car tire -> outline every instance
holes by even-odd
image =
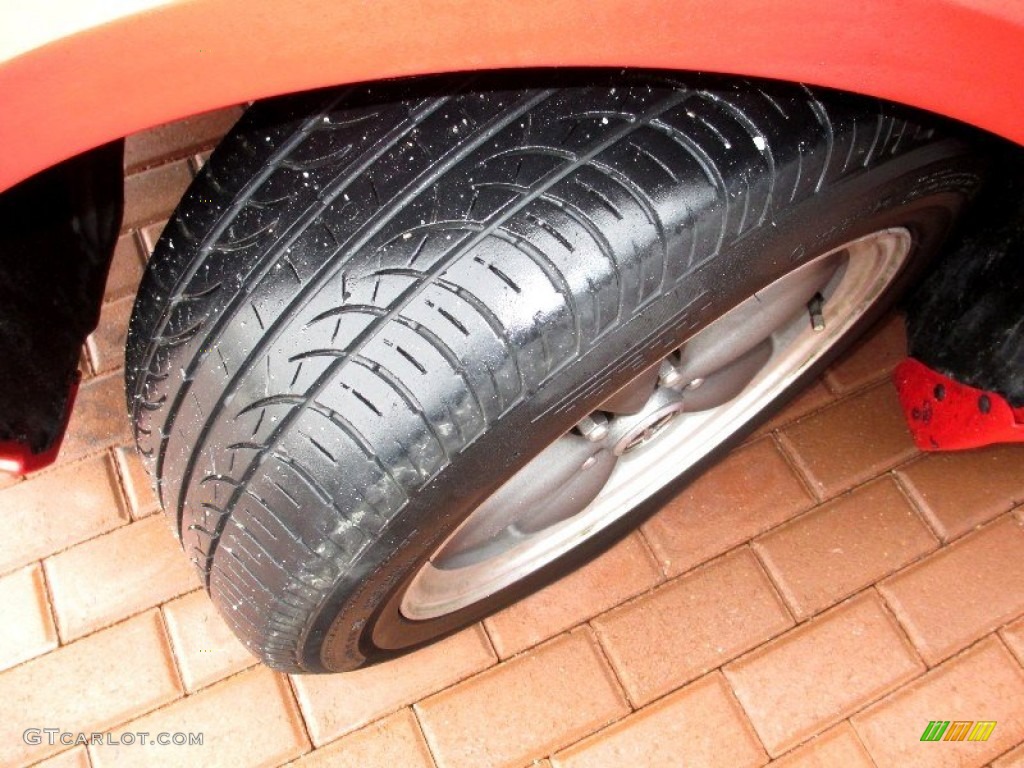
[[[677,487],[750,431],[878,317],[942,241],[982,177],[969,146],[886,104],[800,86],[654,73],[546,73],[439,78],[316,92],[255,104],[222,142],[192,185],[155,249],[135,305],[127,349],[127,390],[137,443],[181,541],[220,612],[249,649],[274,668],[292,672],[337,672],[393,657],[462,628],[576,567],[635,526],[655,495]],[[577,526],[602,491],[574,467],[643,466],[604,515]],[[680,442],[675,462],[657,446],[676,415],[735,406],[744,408]],[[785,332],[814,352],[770,375],[748,361],[776,359]],[[849,296],[837,287],[852,273],[871,288]],[[783,296],[785,321],[753,305],[782,306],[761,296]],[[754,397],[745,393],[765,376],[777,378]],[[785,322],[759,341],[754,329]],[[539,551],[520,558],[521,538]]]

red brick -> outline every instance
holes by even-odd
[[[71,416],[68,430],[59,454],[59,462],[66,463],[90,455],[98,453],[107,448],[129,442],[131,437],[125,399],[123,373],[119,371],[92,378],[80,386]]]
[[[0,623],[0,670],[8,668],[57,647],[57,635],[50,612],[42,571],[38,564],[33,565],[0,578],[0,615],[3,619]]]
[[[735,451],[700,477],[643,526],[644,533],[665,571],[671,575],[678,574],[725,552],[810,507],[813,502],[802,483],[795,475],[771,438],[762,438]]]
[[[171,601],[163,607],[168,632],[186,690],[192,692],[255,664],[257,660],[234,635],[218,613],[205,591],[198,590]]]
[[[159,768],[163,766],[254,765],[277,765],[298,756],[310,748],[286,676],[258,667],[247,671],[127,724],[113,732],[112,739],[118,741],[125,732],[148,732],[153,739],[160,733],[202,733],[202,745],[106,744],[89,747],[94,768],[133,768]]]
[[[551,753],[620,718],[629,710],[589,630],[582,629],[558,638],[419,703],[416,707],[423,730],[439,768],[474,768],[485,765],[495,768],[511,768]]]
[[[1024,618],[1019,620],[1003,628],[1000,633],[1006,643],[1010,649],[1024,665]]]
[[[1024,527],[1011,516],[1006,516],[949,546],[882,583],[879,588],[927,662],[934,664],[973,643],[982,636],[1024,612],[1024,545]]]
[[[755,549],[762,558],[798,619],[808,617],[834,604],[936,548],[938,543],[891,478],[882,478],[775,529],[755,542]]]
[[[0,763],[10,766],[20,765],[66,749],[61,743],[50,746],[45,739],[38,745],[27,745],[21,736],[28,727],[57,727],[71,733],[101,731],[177,698],[181,694],[158,613],[151,611],[0,674]]]
[[[139,249],[138,241],[133,233],[127,233],[118,238],[107,279],[104,300],[111,301],[134,295],[143,274],[143,263]]]
[[[554,768],[620,768],[624,766],[642,766],[646,768],[675,768],[682,765],[692,768],[723,766],[734,768],[761,766],[767,762],[767,757],[721,674],[716,672],[637,712],[553,757]]]
[[[8,571],[53,553],[124,524],[128,518],[120,503],[116,474],[108,456],[101,456],[80,463],[49,470],[0,492],[0,517],[4,522],[4,535],[0,539],[0,571]]]
[[[128,136],[125,143],[125,166],[128,174],[167,161],[181,158],[205,148],[214,146],[243,113],[241,107],[230,107],[194,116],[156,127]]]
[[[289,768],[367,768],[374,766],[401,768],[434,768],[434,764],[411,709],[403,709],[386,718],[316,750],[290,765]]]
[[[960,536],[1005,512],[1024,499],[1024,445],[1002,445],[961,452],[928,454],[899,471],[901,481],[944,541]]]
[[[720,665],[792,626],[793,621],[752,553],[744,547],[725,556],[597,619],[593,623],[608,657],[634,705],[641,706]]]
[[[137,451],[132,447],[122,447],[115,448],[114,455],[118,472],[132,518],[137,520],[160,510],[160,505],[150,478],[143,465]]]
[[[964,653],[946,662],[909,686],[895,693],[852,719],[853,724],[879,768],[960,767],[980,766],[1024,739],[1024,672],[1000,643],[993,639],[986,639]],[[998,723],[987,742],[919,742],[929,721],[938,720],[994,720]]]
[[[124,367],[124,358],[128,327],[134,301],[133,297],[129,296],[103,305],[100,316],[99,324],[94,332],[88,337],[86,344],[92,369],[95,373],[103,373]]]
[[[914,456],[916,451],[903,417],[894,387],[890,382],[884,382],[827,408],[783,429],[779,434],[787,449],[819,498],[826,499],[867,480]]]
[[[661,580],[661,572],[638,534],[633,534],[591,563],[571,573],[557,582],[487,619],[485,625],[500,657],[506,658],[578,624],[652,587]]]
[[[82,746],[78,746],[48,759],[40,763],[35,764],[34,768],[91,768],[88,757],[86,747]]]
[[[182,160],[136,173],[125,177],[125,202],[122,226],[125,230],[152,223],[168,216],[175,208],[191,182],[192,176],[187,160]]]
[[[1020,746],[1012,750],[992,763],[992,768],[1024,768],[1024,744],[1021,744]]]
[[[313,744],[322,745],[491,666],[496,660],[481,627],[477,625],[447,639],[393,661],[339,675],[295,676],[293,683]]]
[[[724,671],[768,752],[777,756],[916,676],[925,668],[906,643],[876,595],[869,592],[837,607],[725,667]]]
[[[849,722],[845,721],[771,763],[775,768],[875,768],[874,764]]]
[[[51,590],[54,609],[62,638],[68,640],[88,633],[199,586],[198,579],[165,521],[160,517],[150,517],[84,543],[46,560],[44,564]]]
[[[793,398],[782,410],[763,425],[754,435],[762,435],[798,420],[826,406],[835,401],[835,397],[821,380],[816,380]]]
[[[825,380],[834,391],[841,394],[850,392],[868,384],[886,377],[907,356],[907,346],[905,324],[903,318],[897,315],[890,315],[872,329],[838,360],[826,373]]]

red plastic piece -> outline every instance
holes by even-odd
[[[11,441],[0,441],[0,472],[5,472],[17,475],[24,475],[43,468],[55,462],[59,453],[67,428],[79,387],[79,379],[77,376],[70,388],[68,396],[66,409],[61,427],[52,445],[46,450],[40,453],[33,453],[29,447],[22,443]]]
[[[932,369],[915,359],[911,358],[901,363],[894,372],[894,379],[907,422],[916,444],[922,451],[948,451],[968,449],[998,443],[1024,442],[1024,408],[1013,409],[1003,396],[960,383]]]

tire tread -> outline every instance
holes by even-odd
[[[303,670],[301,648],[312,614],[338,584],[363,570],[362,556],[409,500],[494,424],[644,307],[675,288],[727,246],[771,221],[781,208],[928,136],[903,125],[876,102],[848,100],[802,87],[633,76],[544,89],[481,87],[467,79],[334,90],[256,104],[210,158],[161,239],[140,292],[129,335],[128,390],[136,440],[186,550],[228,621],[249,647],[278,669]],[[547,308],[528,318],[515,313],[528,302]],[[683,183],[692,194],[673,207],[672,191]],[[602,267],[583,271],[581,253]],[[298,500],[302,514],[282,514]]]

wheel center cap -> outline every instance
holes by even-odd
[[[616,441],[613,450],[616,455],[622,455],[635,449],[655,438],[671,421],[683,411],[684,407],[683,402],[678,401],[667,404],[648,415],[639,423],[630,428],[628,432]]]

